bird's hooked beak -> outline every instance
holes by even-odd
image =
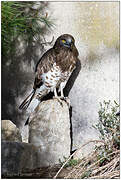
[[[66,42],[64,45],[67,47],[71,48],[72,44],[70,42]]]
[[[67,39],[65,43],[64,41],[64,46],[70,48],[74,45],[73,44],[71,40],[69,38],[68,41]]]

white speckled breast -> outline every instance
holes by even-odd
[[[58,65],[57,67],[55,62],[53,65],[53,68],[49,71],[48,72],[43,74],[42,77],[43,82],[46,87],[50,89],[51,89],[52,92],[54,88],[57,87],[57,86],[59,83],[61,79],[61,75],[62,73],[60,68],[59,67]]]

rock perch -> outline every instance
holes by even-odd
[[[65,158],[63,157],[68,157],[70,154],[71,139],[70,138],[70,126],[69,109],[67,103],[64,101],[62,101],[62,105],[57,99],[51,99],[53,100],[44,101],[39,104],[30,117],[29,130],[29,142],[33,144],[38,147],[39,153],[40,167],[57,164],[59,163],[59,158],[61,161]]]

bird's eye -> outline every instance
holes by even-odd
[[[62,41],[61,39],[62,43],[66,43],[66,40],[63,39]]]

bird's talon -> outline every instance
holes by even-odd
[[[54,95],[53,99],[57,99],[58,101],[61,105],[62,106],[63,106],[62,101],[65,101],[70,109],[70,99],[68,97],[64,97],[60,96],[56,97]]]
[[[62,101],[61,97],[57,96],[58,97],[54,96],[53,99],[57,99],[58,101],[61,105],[63,107]]]
[[[64,99],[63,99],[67,104],[70,109],[70,99],[68,97],[64,97]]]

